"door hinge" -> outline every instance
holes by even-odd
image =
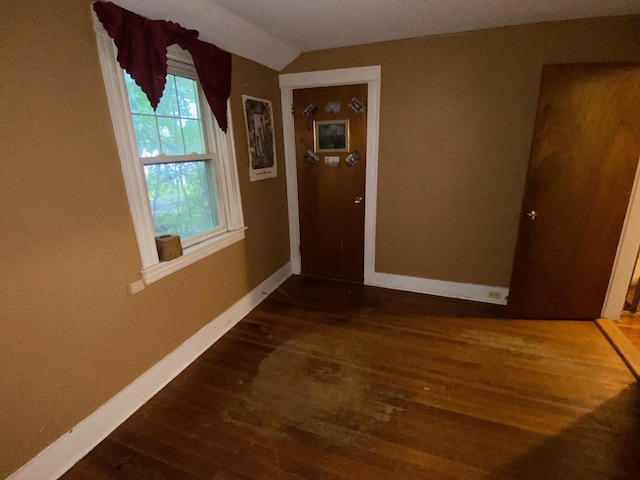
[[[298,252],[301,253],[301,244],[298,244]]]
[[[295,105],[291,104],[291,113],[293,117],[294,114],[294,106]]]

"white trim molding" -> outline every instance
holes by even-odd
[[[289,262],[200,330],[176,349],[125,388],[101,407],[63,435],[34,458],[10,476],[6,480],[55,480],[62,475],[188,366],[199,356],[238,323],[291,275],[291,266]]]
[[[367,283],[369,285],[392,289],[439,296],[502,305],[506,306],[509,288],[474,284],[461,283],[415,277],[392,274],[387,273],[375,272],[369,279]]]
[[[375,272],[375,235],[376,227],[378,151],[381,70],[379,65],[375,66],[286,74],[280,75],[281,100],[283,116],[283,126],[290,235],[290,246],[292,270],[295,275],[301,272],[301,260],[299,251],[300,237],[298,193],[296,161],[294,120],[291,111],[293,103],[293,90],[298,89],[367,83],[368,87],[367,118],[367,150],[365,200],[364,276],[366,284],[370,284],[369,280]]]
[[[202,242],[197,245],[185,248],[183,255],[170,261],[161,262],[157,264],[142,270],[142,274],[145,284],[150,284],[180,269],[192,264],[245,238],[246,226],[238,230],[227,232],[216,237]]]

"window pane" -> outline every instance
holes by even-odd
[[[153,114],[154,112],[145,93],[142,90],[135,82],[128,73],[124,72],[126,86],[127,88],[130,105],[132,113],[136,113]]]
[[[168,74],[164,92],[156,111],[152,109],[146,96],[126,72],[125,77],[131,109],[133,116],[138,152],[141,157],[152,157],[162,154],[170,156],[206,153],[207,149],[205,145],[198,93],[198,86],[196,81],[189,78]]]
[[[133,120],[134,128],[137,141],[138,153],[140,157],[150,157],[157,156],[160,152],[160,146],[158,136],[158,131],[156,123],[156,116],[142,115],[133,114]]]
[[[183,77],[176,77],[176,83],[179,102],[180,116],[187,118],[199,118],[198,98],[196,82],[191,79]]]
[[[176,95],[175,75],[167,74],[165,87],[156,111],[156,115],[176,117],[179,117],[178,103]]]
[[[182,124],[185,146],[186,154],[198,153],[197,154],[205,153],[202,134],[202,123],[197,120],[186,120],[182,119]]]
[[[172,118],[157,117],[158,127],[162,148],[162,152],[166,155],[184,155],[185,152],[180,119]]]
[[[219,226],[219,218],[217,202],[216,188],[212,173],[209,169],[206,161],[144,165],[148,188],[150,204],[156,228],[156,235],[177,234],[184,239]]]

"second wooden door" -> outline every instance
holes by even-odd
[[[300,246],[302,274],[362,282],[364,275],[364,233],[366,150],[366,112],[355,111],[349,106],[355,98],[354,106],[367,104],[367,85],[349,85],[341,86],[294,90],[294,111],[300,230]],[[358,160],[350,166],[345,161],[352,152],[357,152]]]
[[[640,67],[632,65],[598,64],[550,65],[544,67],[525,191],[508,304],[509,316],[523,318],[598,318],[601,313],[629,201],[640,153]]]

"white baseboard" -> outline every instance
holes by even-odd
[[[506,305],[507,295],[508,297],[509,288],[452,282],[377,272],[373,272],[365,276],[365,284],[375,286],[393,289],[453,298],[462,299],[495,304]],[[500,298],[489,297],[490,293],[494,294]]]
[[[205,326],[175,350],[142,375],[93,413],[82,421],[10,476],[7,480],[56,480],[69,469],[190,364],[241,320],[291,275],[291,264],[288,263],[280,269],[224,312]]]

